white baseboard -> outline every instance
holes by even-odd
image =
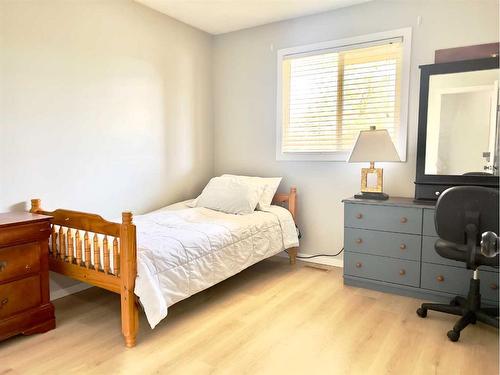
[[[75,293],[85,290],[92,287],[93,286],[83,283],[79,283],[74,285],[56,290],[52,290],[50,294],[51,300],[55,300]]]

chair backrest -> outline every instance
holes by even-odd
[[[436,205],[435,223],[437,234],[443,239],[458,244],[466,244],[465,226],[471,221],[475,221],[478,226],[478,231],[477,246],[479,244],[481,233],[489,231],[499,234],[499,193],[497,189],[475,186],[461,186],[448,189],[440,195]]]

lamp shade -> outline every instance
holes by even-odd
[[[360,131],[360,132],[349,157],[347,161],[351,163],[356,162],[399,162],[400,158],[387,130],[383,129],[379,130],[371,129],[372,130]]]

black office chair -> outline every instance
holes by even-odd
[[[499,231],[499,193],[497,189],[473,186],[452,187],[442,193],[436,204],[435,219],[436,230],[440,238],[435,242],[435,249],[439,255],[446,258],[465,262],[468,268],[474,271],[471,279],[467,299],[457,295],[448,305],[444,304],[423,303],[417,311],[418,316],[425,318],[428,310],[437,311],[462,316],[447,334],[450,341],[458,341],[461,332],[468,324],[474,324],[479,321],[498,328],[499,324],[498,316],[499,312],[498,307],[481,307],[480,282],[477,268],[482,265],[499,267],[499,239],[497,235]]]

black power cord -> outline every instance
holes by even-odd
[[[298,256],[297,254],[296,258],[301,259],[309,259],[319,257],[335,257],[341,254],[344,250],[344,248],[342,248],[338,253],[334,254],[317,254],[309,256]],[[302,237],[302,235],[298,227],[296,226],[298,237],[300,240]],[[289,254],[287,250],[284,251],[288,254]]]
[[[301,259],[309,259],[319,257],[335,257],[341,254],[344,250],[344,248],[342,248],[338,253],[334,254],[317,254],[309,256],[298,256],[297,254],[296,258]],[[286,250],[285,251],[288,255],[288,251]]]

